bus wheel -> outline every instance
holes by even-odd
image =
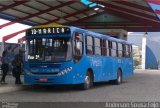
[[[81,87],[83,90],[86,90],[92,87],[93,85],[93,74],[92,76],[91,72],[87,72],[85,78],[84,82]]]
[[[117,78],[114,80],[110,80],[109,83],[119,85],[122,83],[122,74],[121,70],[118,70],[117,73]]]
[[[122,82],[122,74],[121,70],[118,70],[117,75],[117,79],[115,80],[115,84],[118,85],[120,85]]]

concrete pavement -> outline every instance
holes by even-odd
[[[4,85],[4,88],[11,91],[2,90],[4,91],[0,95],[0,99],[4,99],[8,102],[160,102],[160,95],[159,97],[160,91],[160,71],[154,70],[145,70],[147,71],[139,70],[135,70],[135,75],[132,77],[125,79],[121,85],[112,85],[106,82],[102,83],[96,84],[95,85],[92,89],[84,91],[80,90],[75,87],[69,86],[62,87],[56,86],[31,86],[27,85],[19,86],[18,87],[14,85],[14,81],[12,77],[11,80],[12,78],[11,84],[9,84],[5,87]],[[12,90],[8,88],[7,87],[8,86],[12,89]],[[11,86],[10,87],[9,85],[13,85]],[[9,83],[9,79],[8,82]]]
[[[19,90],[22,88],[22,85],[15,85],[15,78],[10,74],[6,76],[6,83],[8,84],[0,84],[0,94],[3,93],[7,93]],[[23,80],[23,75],[21,79]],[[0,77],[1,79],[1,74]]]

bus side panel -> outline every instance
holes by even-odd
[[[103,59],[103,64],[102,66],[103,70],[101,74],[101,77],[102,81],[105,80],[103,81],[107,80],[105,81],[109,80],[113,80],[117,78],[117,73],[118,69],[121,69],[123,78],[125,78],[129,76],[132,76],[133,74],[133,62],[132,58],[117,58],[107,57]]]
[[[113,79],[113,73],[112,75],[113,71],[113,66],[112,68],[113,64],[112,66],[113,63],[112,58],[109,57],[107,58],[102,57],[98,56],[87,56],[83,58],[85,58],[85,62],[83,59],[83,63],[84,63],[86,64],[77,63],[77,68],[78,70],[78,66],[84,69],[83,70],[81,73],[82,75],[83,73],[83,78],[84,78],[87,71],[87,69],[90,69],[88,68],[92,69],[94,76],[94,82],[105,81],[112,79]]]
[[[74,84],[79,84],[84,82],[84,77],[85,77],[88,65],[88,62],[87,62],[85,57],[81,57],[83,58],[77,63],[73,65],[73,72],[72,76],[73,74]]]
[[[113,80],[117,78],[117,72],[119,68],[123,69],[122,68],[123,59],[119,59],[110,57],[88,57],[87,59],[89,60],[88,63],[91,63],[90,66],[87,67],[91,67],[93,69],[94,75],[94,82],[98,82],[103,81]]]
[[[92,66],[93,70],[95,74],[94,79],[95,82],[104,81],[106,81],[116,79],[117,75],[118,66],[119,67],[121,66],[117,63],[117,59],[116,58],[108,57],[98,57],[96,60],[96,57],[94,57],[92,62],[93,63]]]
[[[123,60],[122,67],[123,65],[122,69],[123,73],[123,78],[125,78],[129,76],[132,76],[133,74],[133,62],[132,58],[123,58]]]
[[[115,80],[117,77],[117,71],[120,65],[118,62],[120,60],[116,58],[112,58],[113,64],[112,69],[113,67],[112,71],[113,70],[111,74],[111,79],[109,80]]]
[[[105,80],[103,81],[109,80],[113,78],[113,73],[112,75],[113,71],[113,61],[111,57],[104,57],[103,60],[102,68],[103,70],[102,75],[101,75],[103,80]]]
[[[94,81],[99,81],[103,78],[101,78],[102,70],[102,64],[103,66],[102,61],[102,57],[96,56],[87,57],[91,60],[90,61],[91,64],[90,65],[93,70],[94,74]]]

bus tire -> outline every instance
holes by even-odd
[[[109,83],[117,85],[120,85],[122,82],[122,71],[119,69],[118,68],[117,74],[117,78],[114,80],[110,80]]]
[[[118,85],[120,85],[122,82],[122,73],[120,69],[118,69],[117,75],[117,79],[115,80],[115,84]]]
[[[81,86],[82,89],[85,90],[90,89],[93,85],[93,74],[89,71],[88,71],[85,76],[84,82]]]

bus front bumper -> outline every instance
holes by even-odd
[[[47,76],[43,75],[44,76],[36,75],[24,75],[24,83],[29,84],[33,84],[48,85],[52,85],[67,84],[80,84],[84,82],[84,79],[82,75],[71,75],[67,74],[65,75],[60,76],[56,75],[58,76],[46,75]]]

